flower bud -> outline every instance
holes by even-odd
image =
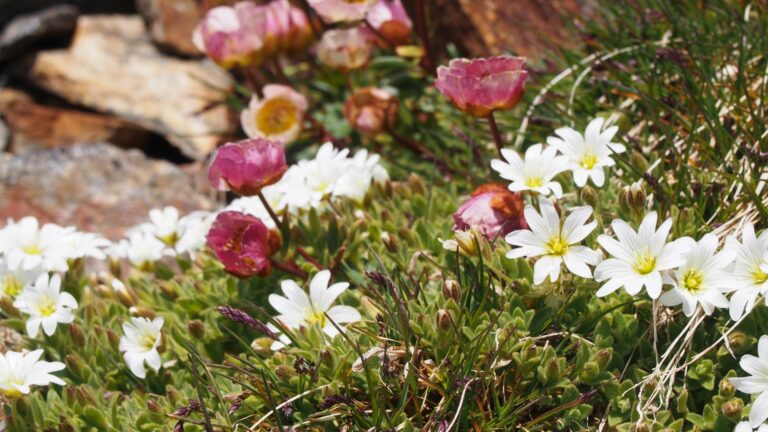
[[[134,316],[146,318],[150,319],[154,319],[156,317],[156,313],[152,308],[138,306],[134,306],[129,308],[129,313]]]
[[[649,165],[647,161],[643,155],[639,152],[633,151],[631,155],[631,161],[632,165],[640,171],[645,173],[649,169]]]
[[[164,412],[162,408],[156,401],[152,399],[148,399],[147,402],[147,409],[151,412],[157,414],[163,414],[163,411]]]
[[[278,365],[275,369],[275,374],[280,378],[285,381],[288,381],[291,377],[295,375],[295,371],[294,370],[291,366],[285,365]]]
[[[184,395],[172,386],[168,385],[166,388],[166,395],[171,405],[178,405],[183,399]]]
[[[411,39],[411,35],[412,23],[401,1],[402,0],[378,0],[369,10],[366,17],[367,22],[378,34],[372,35],[372,39],[379,45],[385,48],[391,44],[396,46],[408,44]]]
[[[735,353],[739,353],[743,352],[748,348],[750,341],[747,335],[740,331],[733,331],[728,337],[728,343],[731,348]]]
[[[451,312],[445,309],[440,309],[437,313],[437,317],[436,321],[437,323],[437,327],[441,330],[447,330],[451,328],[453,324],[453,318]]]
[[[208,169],[208,177],[212,186],[219,191],[231,190],[241,195],[248,196],[257,195],[264,187],[275,183],[280,180],[287,169],[285,153],[282,143],[259,138],[228,143],[217,150]]]
[[[594,208],[598,208],[599,204],[599,199],[597,191],[589,185],[585,185],[581,190],[580,195],[581,200],[586,204]]]
[[[651,432],[651,430],[650,426],[649,426],[644,423],[639,423],[641,424],[633,424],[629,429],[630,432]]]
[[[69,334],[74,346],[80,347],[84,347],[86,342],[85,336],[82,327],[75,322],[68,323],[68,328]]]
[[[461,295],[460,286],[457,280],[450,279],[445,281],[443,285],[443,292],[444,296],[448,299],[452,299],[458,304],[461,300]]]
[[[200,339],[204,337],[205,333],[205,326],[203,322],[199,320],[190,320],[187,325],[189,333],[195,338]]]
[[[472,227],[476,229],[489,239],[494,239],[499,235],[503,236],[512,231],[528,228],[523,212],[524,204],[520,193],[510,192],[506,186],[495,183],[489,183],[479,187],[472,193],[471,198],[462,204],[453,216],[454,222],[453,230],[466,230]]]
[[[637,212],[642,212],[646,207],[646,198],[647,198],[645,190],[640,182],[634,182],[629,188],[628,201],[629,207]]]
[[[80,357],[76,354],[67,354],[64,359],[68,370],[73,373],[78,377],[83,379],[88,377],[83,374],[88,374],[88,367]]]
[[[743,402],[740,398],[735,398],[727,402],[722,405],[721,410],[724,416],[729,419],[733,421],[739,420],[741,418],[743,407]]]
[[[604,348],[597,352],[594,356],[594,361],[599,365],[601,369],[605,368],[612,358],[613,352],[612,348]]]
[[[373,87],[365,87],[354,91],[346,100],[344,106],[344,115],[348,123],[356,130],[365,135],[374,136],[395,126],[397,119],[399,106],[398,99],[384,90]]]
[[[138,301],[138,296],[136,292],[131,288],[125,285],[123,282],[118,279],[112,279],[111,284],[113,290],[115,294],[118,299],[123,305],[127,307],[131,307],[135,305]]]
[[[320,61],[327,66],[345,72],[362,67],[368,62],[372,51],[372,48],[364,34],[356,27],[345,29],[337,29],[326,31],[317,46],[317,55]]]
[[[727,377],[721,380],[719,384],[719,391],[720,395],[727,397],[732,397],[735,393],[735,388]]]

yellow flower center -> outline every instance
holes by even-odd
[[[11,298],[15,298],[21,291],[23,287],[20,281],[15,277],[11,275],[6,275],[0,283],[0,289],[3,294]]]
[[[168,235],[159,238],[162,242],[171,247],[175,246],[179,239],[177,233],[176,234],[175,232]]]
[[[324,327],[326,323],[326,317],[324,311],[314,311],[306,317],[306,321],[309,325],[313,325],[317,324],[321,327]]]
[[[156,341],[156,338],[152,335],[146,334],[139,338],[139,343],[144,349],[148,351],[152,349],[153,348]]]
[[[56,304],[51,298],[46,296],[38,305],[38,311],[41,316],[47,317],[53,314],[56,310]]]
[[[682,280],[682,287],[691,293],[695,293],[699,291],[702,287],[703,275],[701,271],[693,269],[690,269],[684,273]]]
[[[579,163],[580,166],[585,169],[591,169],[597,164],[598,160],[597,156],[590,152],[583,156],[583,157]]]
[[[753,280],[755,285],[761,285],[767,281],[768,281],[768,274],[767,274],[761,270],[759,266],[755,266],[752,273]]]
[[[656,265],[656,257],[652,256],[647,252],[638,257],[635,262],[633,268],[639,273],[643,275],[647,274],[651,272],[655,269]]]
[[[258,129],[267,135],[275,135],[283,133],[292,128],[298,122],[298,115],[297,108],[290,100],[280,97],[268,99],[256,113],[255,119]]]
[[[548,254],[553,255],[563,256],[567,252],[568,248],[568,244],[566,240],[561,236],[557,236],[549,240],[546,244],[546,249]]]
[[[12,388],[3,389],[1,393],[10,399],[14,399],[23,396],[23,393],[14,387],[10,387]],[[14,385],[22,386],[25,383],[22,379],[14,377],[9,379],[7,383],[9,386]]]
[[[543,178],[540,176],[536,176],[534,177],[528,177],[526,180],[526,186],[530,188],[538,188],[543,186],[544,182],[543,183]]]
[[[28,244],[30,245],[25,245],[22,249],[23,252],[29,255],[39,255],[43,253],[43,250],[36,244]]]

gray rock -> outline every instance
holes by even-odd
[[[123,150],[108,144],[97,143],[57,149],[36,151],[17,155],[0,154],[0,220],[33,215],[44,221],[76,226],[81,229],[100,233],[112,238],[119,238],[128,228],[146,220],[149,209],[170,205],[176,206],[183,213],[199,210],[211,210],[214,206],[211,189],[197,184],[194,173],[186,172],[177,166],[165,161],[149,159],[137,150]]]
[[[22,15],[15,18],[5,27],[0,35],[0,62],[22,53],[37,42],[42,40],[63,39],[68,40],[75,30],[79,13],[78,9],[71,5],[62,4],[49,7],[38,12],[26,15]]]

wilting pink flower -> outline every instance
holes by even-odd
[[[405,9],[400,0],[378,0],[369,10],[366,16],[367,23],[381,35],[384,39],[385,44],[389,44],[402,45],[410,42],[411,36],[412,23]],[[378,39],[378,35],[373,36]]]
[[[309,4],[322,19],[327,23],[332,24],[330,23],[357,21],[362,20],[365,16],[372,3],[377,0],[308,0]]]
[[[246,134],[252,138],[261,138],[288,143],[296,139],[301,130],[304,116],[308,106],[306,98],[288,86],[273,84],[268,84],[263,89],[263,98],[253,95],[247,108],[241,112],[241,124]]]
[[[254,55],[263,48],[264,42],[246,23],[244,19],[255,5],[249,2],[241,2],[232,7],[226,6],[221,6],[210,9],[194,31],[193,42],[200,51],[204,52],[213,60],[222,66],[229,68],[238,64],[245,65],[250,64]]]
[[[386,129],[394,127],[397,119],[399,104],[396,97],[381,89],[370,87],[355,90],[346,100],[344,106],[344,116],[351,126],[356,130],[367,135],[375,135]]]
[[[489,58],[469,59],[452,59],[448,66],[440,66],[437,71],[438,75],[435,86],[461,110],[468,114],[479,117],[484,117],[497,110],[505,110],[513,108],[522,98],[527,71],[522,68],[526,59],[519,57],[498,56]]]
[[[278,181],[283,175],[287,169],[284,147],[281,143],[258,138],[245,140],[226,144],[217,150],[209,167],[208,176],[213,187],[218,190],[231,190],[241,195],[251,196],[259,193],[262,188]]]
[[[524,216],[524,203],[520,194],[511,192],[503,185],[495,183],[489,183],[479,187],[472,193],[471,198],[461,205],[453,216],[455,224],[454,230],[466,230],[473,227],[490,239],[494,239],[499,235],[503,236],[512,231],[528,228]]]
[[[291,5],[288,0],[276,0],[266,4],[260,5],[250,1],[237,2],[233,7],[225,6],[215,7],[209,11],[196,29],[192,39],[195,45],[223,67],[256,64],[281,53],[293,54],[304,50],[312,40],[313,36],[309,21],[302,10]]]
[[[330,67],[344,71],[360,68],[367,63],[371,54],[372,48],[368,40],[359,28],[344,29],[330,30],[324,33],[317,47],[317,54],[320,61]]]
[[[213,251],[228,273],[243,278],[256,275],[265,276],[271,272],[270,257],[278,250],[280,241],[277,232],[268,229],[261,220],[253,216],[235,211],[224,211],[217,216],[207,236],[207,244]]]

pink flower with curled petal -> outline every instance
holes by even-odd
[[[473,59],[453,59],[448,66],[440,66],[437,71],[438,75],[435,85],[437,89],[450,99],[452,103],[465,113],[478,117],[485,117],[497,110],[507,110],[515,107],[522,97],[528,72],[522,68],[526,60],[520,57],[498,56],[497,57]]]
[[[453,216],[455,224],[453,229],[463,231],[471,228],[475,228],[489,239],[493,240],[499,235],[503,236],[512,231],[528,228],[524,215],[524,203],[520,194],[511,192],[503,185],[495,183],[489,183],[479,187],[472,193],[471,198],[462,204]]]
[[[409,43],[411,39],[412,22],[400,0],[378,0],[368,11],[366,17],[367,23],[381,35],[384,39],[385,45],[390,44],[401,45]]]
[[[342,71],[346,71],[359,68],[365,65],[368,61],[372,51],[372,47],[362,31],[358,28],[351,28],[347,29],[338,29],[325,32],[317,46],[317,55],[320,61],[328,66]]]
[[[322,19],[325,22],[329,24],[340,22],[348,22],[359,21],[365,18],[366,14],[371,6],[377,0],[307,0],[309,4]]]
[[[207,243],[228,273],[241,278],[255,276],[265,276],[271,273],[270,257],[279,249],[280,241],[279,236],[276,231],[268,229],[264,223],[256,217],[235,211],[224,211],[217,216],[207,236]]]
[[[247,108],[241,112],[241,124],[246,134],[252,138],[261,138],[288,143],[294,141],[301,131],[303,119],[309,104],[305,97],[288,86],[273,84],[268,84],[263,89],[263,98],[253,95]]]
[[[250,139],[226,144],[217,150],[209,167],[208,176],[213,187],[218,190],[231,190],[241,195],[250,196],[258,194],[263,187],[276,183],[283,175],[287,169],[284,147],[281,143],[258,138],[260,139]]]
[[[238,64],[243,65],[251,64],[255,54],[262,50],[265,42],[255,33],[250,25],[246,25],[247,19],[252,13],[253,8],[258,6],[249,2],[240,2],[233,7],[221,6],[210,9],[193,33],[193,42],[198,49],[206,54],[214,61],[223,67],[230,68]]]

